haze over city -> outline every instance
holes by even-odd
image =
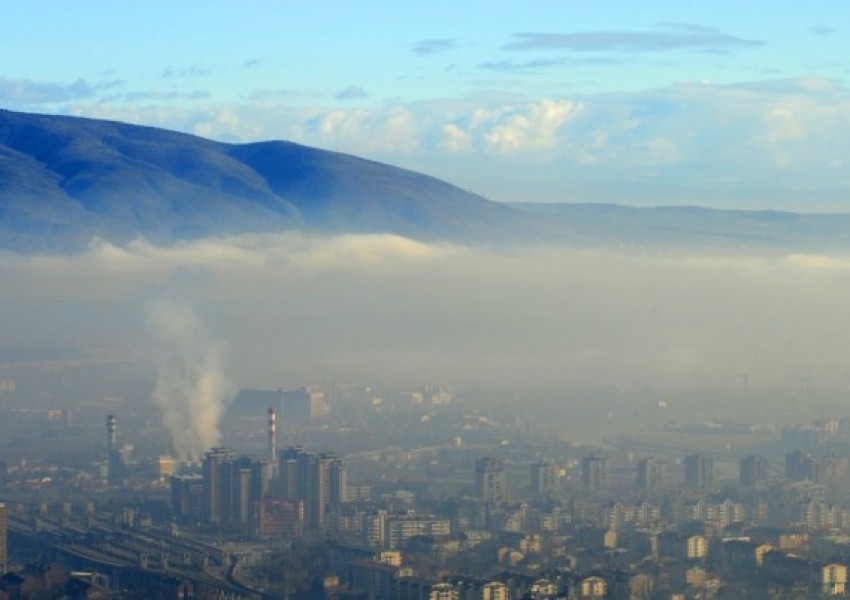
[[[846,597],[850,561],[850,163],[849,43],[845,3],[715,2],[689,6],[657,1],[483,3],[299,2],[0,2],[0,226],[0,598],[464,600],[709,600]]]
[[[162,298],[189,305],[227,347],[228,370],[238,382],[272,386],[279,382],[350,381],[418,382],[423,371],[456,385],[551,387],[597,384],[628,387],[636,382],[666,390],[693,390],[703,385],[733,385],[745,373],[756,388],[793,387],[804,377],[836,393],[846,394],[848,338],[841,325],[848,298],[846,262],[820,255],[710,256],[648,252],[632,255],[614,250],[539,248],[497,250],[418,242],[387,235],[354,235],[329,238],[282,234],[199,241],[160,248],[140,241],[123,248],[102,242],[75,256],[2,257],[0,271],[5,280],[27,283],[2,288],[4,344],[8,347],[67,346],[121,348],[120,356],[143,356],[151,336],[147,312]]]
[[[339,3],[270,3],[246,12],[224,2],[205,7],[201,19],[193,5],[87,3],[70,11],[12,4],[6,7],[1,47],[9,59],[0,75],[0,102],[7,109],[113,119],[175,129],[233,142],[286,139],[422,170],[497,201],[616,202],[634,205],[698,204],[713,207],[844,211],[847,186],[846,88],[841,3],[825,1],[812,10],[791,5],[675,7],[661,2],[644,4],[638,13],[625,3],[606,3],[567,10],[558,3],[539,2],[525,8],[437,3],[403,10],[377,2],[355,7]],[[458,383],[656,382],[687,388],[749,374],[753,384],[812,378],[837,391],[846,385],[840,315],[846,295],[844,249],[800,247],[785,239],[756,257],[732,235],[705,250],[699,238],[686,238],[655,255],[652,240],[634,241],[628,225],[607,233],[602,249],[516,248],[494,236],[484,250],[460,240],[414,242],[383,235],[320,237],[300,234],[231,237],[187,242],[101,241],[73,257],[3,257],[4,276],[30,284],[4,288],[4,345],[146,344],[146,304],[176,291],[225,340],[235,378],[271,384],[280,376],[298,379],[416,378],[424,369]]]

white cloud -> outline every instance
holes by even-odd
[[[484,137],[486,144],[497,151],[511,153],[532,150],[544,150],[553,148],[556,144],[559,131],[569,120],[573,119],[580,108],[576,103],[566,100],[556,101],[545,99],[539,102],[529,104],[525,109],[514,112],[494,125]]]
[[[72,256],[53,255],[35,256],[24,259],[13,255],[0,256],[0,267],[19,268],[26,263],[36,272],[49,275],[51,291],[66,286],[67,292],[75,297],[92,298],[108,296],[112,285],[113,293],[126,294],[126,285],[162,283],[177,273],[206,272],[228,277],[265,271],[268,278],[275,279],[279,276],[308,273],[312,274],[329,271],[376,272],[391,270],[417,262],[440,260],[458,253],[459,249],[447,244],[427,244],[391,234],[324,236],[310,236],[297,233],[255,234],[181,242],[166,246],[153,244],[143,239],[120,245],[97,239],[93,240],[86,252]],[[18,289],[8,289],[9,297],[18,294]],[[103,279],[105,284],[95,285],[93,281]],[[88,280],[92,285],[76,285]]]
[[[449,245],[433,245],[394,235],[346,235],[329,238],[303,238],[298,251],[292,258],[292,264],[298,268],[312,271],[337,269],[376,270],[393,269],[403,263],[439,260],[454,252]],[[288,251],[286,247],[277,246],[277,252]]]
[[[418,126],[414,115],[406,106],[394,105],[381,110],[353,109],[313,110],[310,118],[294,124],[292,134],[296,139],[324,147],[370,155],[377,153],[394,153],[409,154],[419,149],[420,145]]]
[[[646,163],[656,165],[661,164],[676,163],[680,156],[678,146],[675,141],[667,137],[657,137],[648,141],[646,146],[647,150],[645,157]]]
[[[775,143],[784,141],[789,139],[798,138],[802,135],[803,131],[798,121],[795,116],[793,108],[785,106],[772,107],[765,116],[765,123],[766,131],[765,138],[770,143]]]
[[[442,148],[450,152],[461,152],[469,150],[471,145],[471,138],[469,133],[454,123],[445,123],[442,128],[443,138],[441,145]]]
[[[804,209],[816,202],[819,210],[841,206],[850,188],[841,166],[850,152],[850,93],[834,80],[809,75],[795,79],[751,82],[728,85],[681,83],[662,89],[576,97],[528,98],[501,94],[473,96],[466,98],[337,107],[315,105],[317,98],[303,98],[296,104],[290,95],[245,105],[142,106],[78,101],[68,108],[72,113],[174,128],[232,142],[283,139],[363,156],[426,172],[499,200],[545,200],[602,201],[653,204],[672,202],[741,206],[758,201],[760,207]],[[651,185],[646,174],[650,171],[657,175]]]
[[[195,123],[192,132],[197,135],[210,138],[219,138],[228,136],[228,132],[239,131],[243,132],[243,135],[250,132],[250,124],[243,124],[243,120],[239,111],[229,108],[222,108],[209,114],[206,119],[202,119]],[[260,132],[258,129],[254,129],[255,134]]]

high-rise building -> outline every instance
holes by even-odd
[[[300,501],[304,503],[304,513],[305,529],[312,531],[322,531],[328,526],[328,511],[333,510],[345,500],[347,484],[347,470],[342,460],[333,453],[318,454],[306,451],[299,447],[289,447],[279,453],[279,473],[283,498],[287,500]]]
[[[506,481],[502,459],[490,457],[486,457],[475,460],[475,475],[476,491],[480,499],[489,504],[500,504],[506,500]]]
[[[203,495],[203,477],[196,474],[194,475],[176,475],[171,477],[171,493],[172,511],[177,519],[184,522],[196,519],[201,516],[201,510]]]
[[[387,526],[388,514],[386,510],[376,510],[364,515],[364,525],[363,529],[365,542],[372,546],[384,547],[388,542],[388,537]]]
[[[328,511],[332,502],[331,489],[333,485],[332,480],[332,472],[337,458],[333,455],[314,455],[311,460],[307,483],[307,494],[304,499],[307,510],[307,519],[308,527],[317,531],[325,530],[327,524]]]
[[[329,490],[329,497],[331,506],[336,506],[345,502],[348,496],[348,472],[345,464],[337,455],[330,454],[325,457],[330,461],[328,473],[329,480],[328,484]]]
[[[664,473],[664,464],[652,455],[639,460],[637,464],[636,475],[636,486],[639,491],[650,493],[658,491],[662,485]]]
[[[263,497],[253,493],[255,487],[252,483],[252,466],[240,460],[231,467],[234,479],[231,489],[231,509],[230,514],[231,522],[240,529],[247,527],[253,515],[254,505]]]
[[[755,487],[757,483],[766,481],[768,477],[769,462],[767,458],[761,456],[751,455],[740,458],[739,469],[739,477],[740,485],[746,487]]]
[[[685,457],[684,466],[685,482],[686,486],[696,491],[703,492],[712,490],[713,484],[713,459],[711,455],[702,453],[688,455]]]
[[[599,455],[590,455],[582,458],[581,465],[581,478],[582,484],[588,491],[598,491],[606,489],[608,476],[607,469],[607,458]]]
[[[549,460],[542,460],[532,465],[531,470],[531,485],[534,495],[538,497],[545,497],[554,495],[557,490],[557,468],[553,461]]]
[[[206,525],[221,526],[224,520],[224,516],[229,499],[229,492],[228,488],[229,480],[226,473],[226,467],[233,459],[233,452],[226,448],[214,448],[206,453],[203,463],[203,492],[201,512],[202,520]]]
[[[793,452],[786,454],[786,459],[785,468],[787,481],[809,481],[815,483],[823,483],[825,472],[821,459],[811,454],[797,450]]]
[[[232,452],[225,448],[214,448],[205,455],[203,466],[203,478],[201,510],[202,521],[207,525],[245,532],[255,525],[258,503],[267,496],[271,477],[271,462],[255,457],[243,457],[235,458]]]
[[[278,457],[278,479],[281,497],[286,500],[296,500],[302,497],[301,492],[298,487],[299,462],[298,457],[305,452],[302,447],[292,446],[280,451]]]
[[[0,573],[5,573],[7,568],[8,555],[7,540],[7,516],[5,504],[0,503]]]

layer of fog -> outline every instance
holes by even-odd
[[[850,261],[838,256],[725,256],[656,254],[544,247],[496,250],[423,243],[388,235],[322,237],[288,234],[211,239],[159,248],[141,240],[122,247],[96,240],[87,252],[70,257],[0,255],[0,326],[3,348],[62,345],[155,363],[164,339],[154,340],[147,314],[161,299],[179,297],[214,338],[227,346],[228,362],[221,367],[237,386],[258,387],[340,382],[367,382],[412,385],[424,379],[453,386],[569,387],[578,385],[653,386],[663,390],[689,390],[747,380],[752,387],[790,386],[802,381],[822,389],[848,389]]]

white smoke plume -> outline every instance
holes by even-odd
[[[171,435],[174,452],[179,460],[198,460],[210,448],[218,445],[220,438],[219,423],[226,406],[233,396],[233,389],[223,372],[224,345],[213,338],[190,306],[184,303],[160,301],[152,306],[149,313],[150,331],[157,345],[157,380],[152,399],[163,411],[163,423]]]

